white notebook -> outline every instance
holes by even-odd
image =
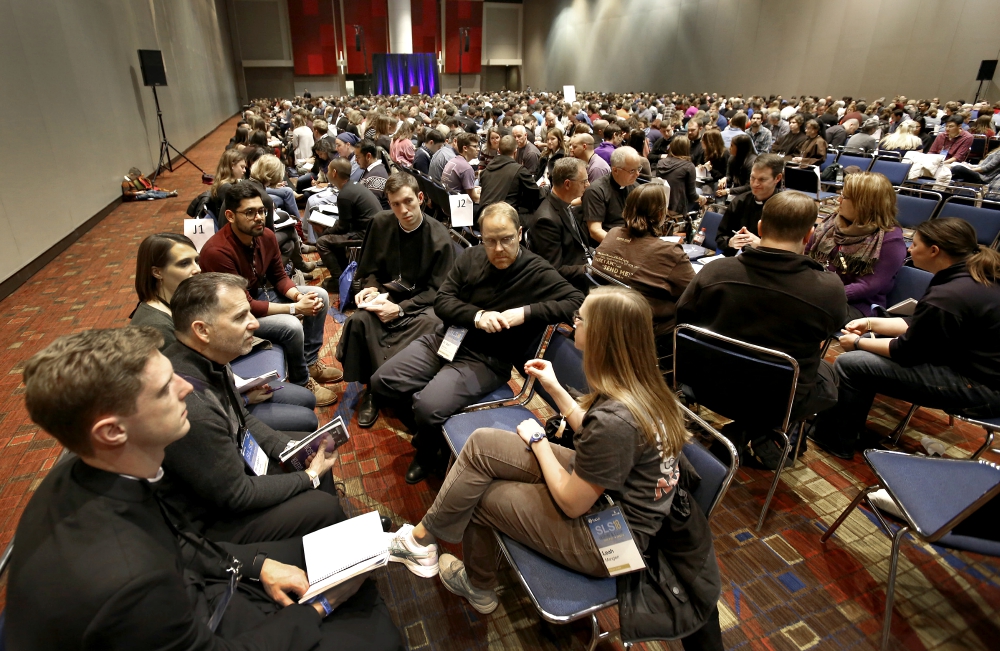
[[[303,545],[309,589],[300,599],[298,603],[305,603],[332,587],[358,574],[385,565],[388,561],[388,546],[390,538],[382,529],[380,515],[376,510],[324,528],[303,537]]]

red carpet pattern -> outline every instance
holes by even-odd
[[[889,541],[863,511],[853,514],[826,546],[818,538],[863,486],[874,480],[859,457],[848,463],[812,449],[784,476],[761,534],[752,531],[772,476],[770,472],[742,468],[712,521],[724,589],[720,607],[726,648],[748,650],[877,649],[882,620],[889,553]],[[159,185],[179,191],[180,197],[160,201],[123,204],[0,305],[0,509],[0,545],[5,546],[13,535],[21,511],[61,450],[57,443],[29,421],[23,403],[22,362],[61,334],[90,328],[124,326],[134,305],[134,257],[139,241],[153,232],[180,231],[187,203],[203,189],[198,171],[186,164],[160,178]],[[892,649],[909,650],[992,649],[1000,637],[997,614],[1000,603],[1000,561],[904,543],[897,588]],[[502,570],[501,605],[493,615],[481,616],[435,581],[417,578],[398,564],[380,572],[379,586],[410,649],[583,649],[590,634],[587,622],[555,627],[541,621],[507,569]],[[439,480],[410,487],[401,479],[413,455],[408,435],[396,420],[383,415],[373,428],[364,431],[351,422],[352,443],[343,450],[335,474],[344,484],[350,513],[376,509],[399,524],[418,521],[434,499]],[[982,443],[982,431],[964,424],[950,425],[942,412],[919,410],[901,444],[903,450],[918,451],[923,434],[942,440],[951,456],[968,456]],[[187,152],[201,167],[212,170],[236,124],[233,118]],[[891,430],[909,406],[880,398],[871,422],[876,429]],[[324,421],[336,413],[353,420],[360,386],[345,385],[340,402],[320,415]],[[329,319],[323,359],[330,363],[340,327]],[[598,616],[605,627],[615,627],[618,613],[613,608]],[[636,645],[645,649],[681,648],[677,642]],[[598,648],[623,648],[614,635]]]

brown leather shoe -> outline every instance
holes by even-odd
[[[321,360],[308,367],[309,373],[312,379],[322,384],[340,382],[343,378],[343,372],[340,368],[325,365]]]
[[[316,399],[316,407],[324,407],[334,404],[338,399],[337,393],[325,387],[318,383],[314,379],[310,378],[305,387],[313,392]]]

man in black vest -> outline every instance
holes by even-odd
[[[589,282],[586,277],[586,265],[592,261],[592,253],[583,230],[570,205],[574,200],[582,196],[589,184],[586,167],[579,159],[566,157],[557,161],[553,167],[551,191],[532,217],[533,226],[528,230],[528,242],[531,250],[547,261],[566,279],[579,289],[586,292]]]

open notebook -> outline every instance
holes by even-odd
[[[373,511],[324,528],[303,537],[303,545],[309,589],[299,600],[300,604],[307,603],[327,590],[357,575],[386,565],[388,561],[390,536],[382,530],[379,512]]]

